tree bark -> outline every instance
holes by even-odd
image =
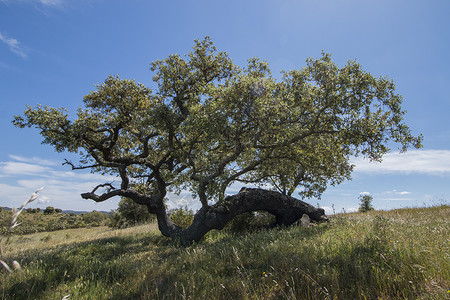
[[[209,231],[213,229],[223,229],[228,222],[238,215],[243,213],[257,211],[265,211],[273,214],[276,218],[275,225],[283,225],[288,226],[293,224],[301,218],[306,213],[312,221],[319,222],[328,221],[323,209],[315,207],[293,197],[287,196],[275,191],[270,191],[262,189],[250,188],[242,188],[237,195],[228,196],[224,199],[211,206],[202,207],[194,216],[193,222],[188,228],[184,229],[174,224],[167,215],[165,209],[161,209],[156,212],[159,229],[163,235],[179,240],[184,245],[188,245],[198,241]]]

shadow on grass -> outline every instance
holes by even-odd
[[[44,250],[42,252],[28,251],[22,255],[13,259],[19,260],[26,271],[16,276],[16,282],[4,291],[7,299],[43,299],[43,294],[56,288],[60,285],[70,287],[79,282],[84,289],[87,285],[99,285],[107,287],[126,281],[129,276],[134,276],[144,265],[142,261],[142,254],[148,253],[157,259],[161,255],[167,254],[171,241],[161,236],[153,235],[145,236],[141,234],[137,236],[130,236],[112,237],[62,246]]]
[[[120,291],[115,295],[115,299],[181,299],[185,298],[198,299],[227,299],[266,298],[265,289],[258,290],[257,286],[265,284],[261,281],[263,271],[268,271],[268,266],[278,262],[285,262],[288,257],[285,252],[280,253],[284,243],[290,243],[314,238],[318,238],[331,228],[331,224],[323,224],[319,226],[307,228],[298,227],[265,229],[246,234],[211,232],[213,242],[207,242],[194,245],[176,253],[177,256],[165,261],[163,266],[164,272],[147,271],[146,276],[147,280],[141,282],[134,292]],[[221,235],[218,239],[215,235]]]
[[[252,298],[275,299],[349,299],[406,298],[416,296],[423,279],[419,271],[405,264],[413,265],[416,261],[404,251],[394,249],[381,233],[379,226],[373,229],[374,233],[367,232],[362,240],[349,239],[344,243],[338,237],[329,239],[329,230],[337,228],[332,224],[324,224],[308,228],[297,227],[281,229],[263,230],[251,234],[229,235],[219,232],[214,233],[204,242],[184,248],[164,237],[152,234],[148,235],[141,234],[106,238],[58,247],[38,253],[33,252],[17,258],[27,271],[10,280],[10,284],[4,290],[5,299],[61,299],[64,295],[73,293],[72,299],[166,299],[191,298],[196,299],[233,299]]]

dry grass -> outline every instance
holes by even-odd
[[[2,242],[6,235],[8,238],[10,234],[11,234],[15,227],[16,227],[21,224],[18,222],[18,218],[24,209],[26,205],[32,202],[38,198],[38,194],[37,193],[41,191],[44,187],[42,187],[38,189],[31,195],[31,197],[22,204],[18,210],[14,206],[12,210],[12,215],[11,219],[10,226],[7,230],[5,236],[0,236],[0,254],[3,259],[4,253],[4,251],[2,246]],[[2,259],[0,259],[0,262],[7,271],[11,273],[13,272],[12,270],[6,262]],[[15,260],[14,261],[13,259],[12,264],[15,270],[20,271],[21,271],[21,267],[19,263]]]
[[[450,297],[450,230],[449,226],[450,206],[440,206],[431,208],[348,214],[335,216],[331,223],[308,228],[298,227],[257,232],[253,234],[233,236],[218,232],[211,232],[204,241],[187,248],[180,247],[159,234],[155,223],[121,230],[112,230],[104,227],[68,230],[14,237],[11,241],[8,258],[18,260],[27,271],[0,276],[0,299],[60,299],[67,295],[71,295],[69,299],[291,299],[445,299]]]

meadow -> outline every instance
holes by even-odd
[[[0,270],[0,299],[7,299],[369,299],[450,299],[450,205],[363,213],[339,214],[331,217],[331,222],[309,227],[298,226],[259,231],[245,234],[236,234],[229,231],[212,231],[201,242],[188,247],[183,247],[161,235],[154,223],[123,229],[112,229],[104,226],[89,228],[81,228],[12,236],[3,242],[4,260],[9,263],[16,259],[22,266],[22,270],[9,273],[4,269]]]

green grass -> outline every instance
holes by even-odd
[[[160,235],[154,223],[115,231],[105,227],[66,230],[12,237],[4,248],[6,261],[18,260],[25,271],[8,274],[4,269],[0,271],[0,299],[61,299],[68,294],[73,299],[354,299],[450,299],[450,206],[336,215],[330,223],[307,228],[297,227],[258,232],[241,236],[220,232],[211,232],[201,243],[185,248]]]

